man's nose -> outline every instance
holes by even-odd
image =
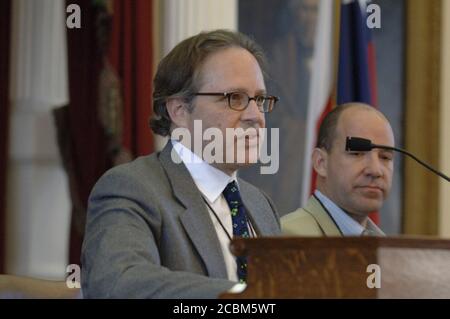
[[[379,154],[373,151],[371,151],[367,153],[367,159],[365,171],[366,174],[375,178],[379,178],[379,177],[383,176],[383,169],[382,164],[378,155]]]
[[[246,109],[242,111],[241,120],[244,121],[249,122],[258,123],[261,127],[264,126],[264,122],[265,116],[264,118],[264,113],[260,111],[258,105],[257,106],[255,99],[254,101],[253,99],[249,101],[249,104]]]

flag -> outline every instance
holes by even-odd
[[[333,35],[334,23],[334,7],[330,1],[326,0],[320,0],[319,7],[314,50],[312,61],[312,71],[310,86],[305,137],[305,157],[303,171],[302,200],[301,205],[303,206],[314,189],[316,177],[313,168],[312,170],[311,154],[317,140],[318,133],[318,129],[323,118],[332,108],[333,104],[333,94],[335,82],[334,51],[334,39]]]
[[[337,102],[339,104],[350,102],[363,102],[375,106],[377,105],[375,61],[375,52],[370,29],[366,26],[366,5],[365,1],[343,0],[341,5],[339,58],[338,75]]]
[[[367,26],[366,1],[348,0],[343,0],[341,5],[340,16],[338,79],[337,86],[337,105],[350,102],[361,102],[377,107],[376,79],[375,56],[375,51],[370,30]],[[379,216],[376,211],[369,216],[375,223],[379,224]]]
[[[310,98],[308,106],[305,149],[304,174],[302,189],[302,206],[306,203],[307,199],[315,189],[316,175],[311,162],[311,154],[318,137],[318,132],[321,122],[327,113],[332,110],[335,103],[333,99],[336,91],[336,101],[338,105],[349,102],[361,102],[377,106],[375,51],[370,30],[366,24],[366,0],[342,0],[340,8],[339,21],[335,21],[334,5],[326,0],[320,0],[313,60],[313,70],[310,87]],[[335,50],[333,33],[335,26],[339,26],[339,50]],[[374,213],[369,216],[378,224],[378,213]],[[335,81],[335,71],[337,67],[337,81]],[[337,52],[337,59],[333,59]]]

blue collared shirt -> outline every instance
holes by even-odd
[[[362,236],[366,229],[372,233],[377,236],[385,236],[384,232],[369,218],[367,220],[367,227],[365,228],[360,224],[352,218],[343,210],[327,197],[318,190],[315,190],[314,194],[320,201],[324,205],[331,217],[337,225],[344,237],[345,236]]]

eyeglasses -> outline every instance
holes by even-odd
[[[267,113],[272,111],[274,106],[279,99],[279,98],[275,96],[265,95],[258,95],[253,97],[249,97],[247,93],[241,92],[234,92],[226,93],[228,92],[220,93],[213,93],[209,92],[207,93],[196,93],[193,95],[204,96],[222,96],[227,99],[229,107],[234,110],[240,111],[245,110],[248,106],[251,100],[254,100],[258,107],[259,111],[263,113]]]

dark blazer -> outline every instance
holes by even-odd
[[[89,199],[86,230],[82,251],[82,289],[84,297],[91,298],[213,298],[232,287],[235,283],[226,279],[227,275],[225,264],[219,241],[209,214],[199,191],[184,164],[175,164],[171,157],[172,145],[169,141],[162,152],[139,158],[130,163],[118,166],[108,171],[99,180],[93,189]],[[255,187],[238,178],[241,196],[258,236],[274,236],[280,233],[279,219],[269,198]]]

